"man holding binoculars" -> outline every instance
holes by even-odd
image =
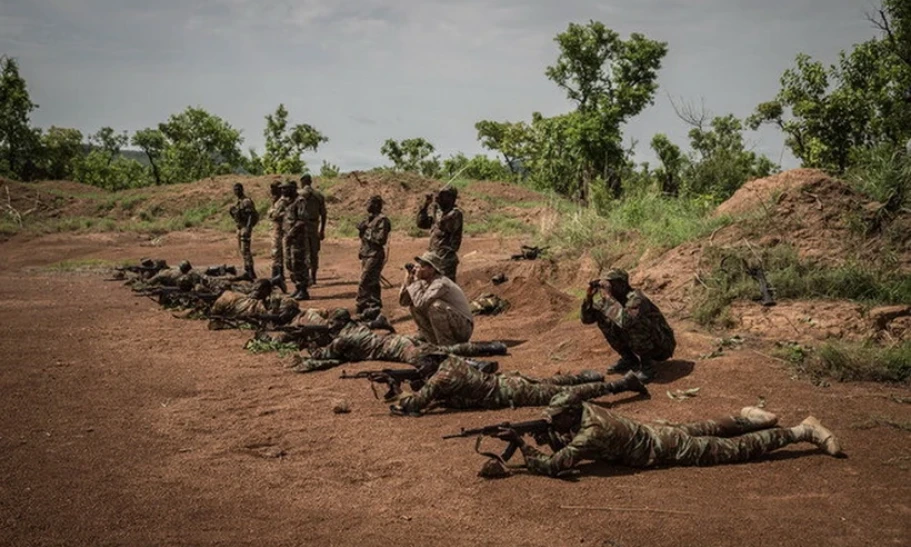
[[[408,306],[419,331],[420,336],[432,344],[443,346],[468,342],[473,332],[473,317],[468,299],[457,284],[444,275],[444,260],[435,252],[428,251],[415,258],[416,264],[405,264],[407,273],[400,290],[399,302],[403,306]]]
[[[596,323],[611,347],[620,355],[620,359],[607,371],[622,374],[633,369],[642,382],[648,382],[655,376],[654,363],[667,360],[672,356],[676,345],[673,331],[659,309],[641,291],[630,288],[628,273],[620,269],[611,269],[603,274],[600,279],[590,281],[581,310],[582,324]],[[598,303],[594,302],[595,293],[602,297]]]

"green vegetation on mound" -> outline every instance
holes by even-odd
[[[777,352],[779,356],[792,364],[798,372],[818,382],[827,379],[847,381],[907,382],[911,379],[911,340],[897,345],[884,347],[868,343],[848,343],[840,342],[824,344],[815,350],[794,344],[785,344]]]

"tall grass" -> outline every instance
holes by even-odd
[[[868,381],[906,383],[911,381],[911,341],[906,341],[900,344],[884,347],[869,343],[828,342],[816,349],[802,348],[798,351],[787,347],[779,354],[793,365],[798,372],[815,380],[830,378],[839,381]]]

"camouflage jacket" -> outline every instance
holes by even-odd
[[[366,218],[359,226],[359,235],[361,242],[359,253],[359,259],[381,256],[385,253],[385,248],[391,228],[391,223],[385,215],[380,214],[375,216]]]
[[[245,198],[238,199],[235,205],[231,208],[231,215],[238,229],[248,229],[248,223],[255,214],[255,205],[252,199],[248,197],[243,197]]]
[[[327,347],[310,349],[310,359],[323,360],[336,360],[344,362],[355,362],[370,360],[415,363],[421,351],[420,345],[413,337],[393,334],[381,334],[371,331],[367,326],[353,322],[345,326]]]
[[[270,296],[263,300],[259,300],[248,295],[232,291],[225,291],[213,304],[210,310],[210,315],[223,317],[242,319],[265,315],[296,315],[299,310],[298,303],[291,298],[280,296]]]
[[[417,216],[417,227],[424,229],[430,229],[430,239],[428,250],[435,252],[442,256],[458,252],[461,246],[463,231],[463,215],[461,210],[456,207],[445,213],[434,204],[427,207],[420,207]],[[431,206],[432,210],[428,211]]]
[[[273,203],[268,211],[267,216],[273,224],[273,229],[280,232],[284,231],[285,225],[285,219],[288,207],[291,203],[290,199],[283,196],[278,199]]]
[[[639,290],[633,290],[627,296],[627,301],[624,305],[610,298],[597,302],[583,302],[581,313],[581,319],[583,324],[597,323],[602,332],[609,329],[611,324],[627,332],[631,339],[649,344],[653,344],[662,341],[674,341],[673,331],[658,307]]]
[[[294,202],[297,209],[295,216],[298,220],[306,222],[312,225],[319,223],[321,219],[325,220],[327,213],[324,196],[321,193],[310,186],[306,186],[300,191],[298,199]]]

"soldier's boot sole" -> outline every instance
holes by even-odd
[[[818,419],[810,415],[796,427],[797,431],[797,436],[799,440],[811,442],[828,454],[835,457],[840,457],[844,455],[839,442],[832,432],[822,425]]]

